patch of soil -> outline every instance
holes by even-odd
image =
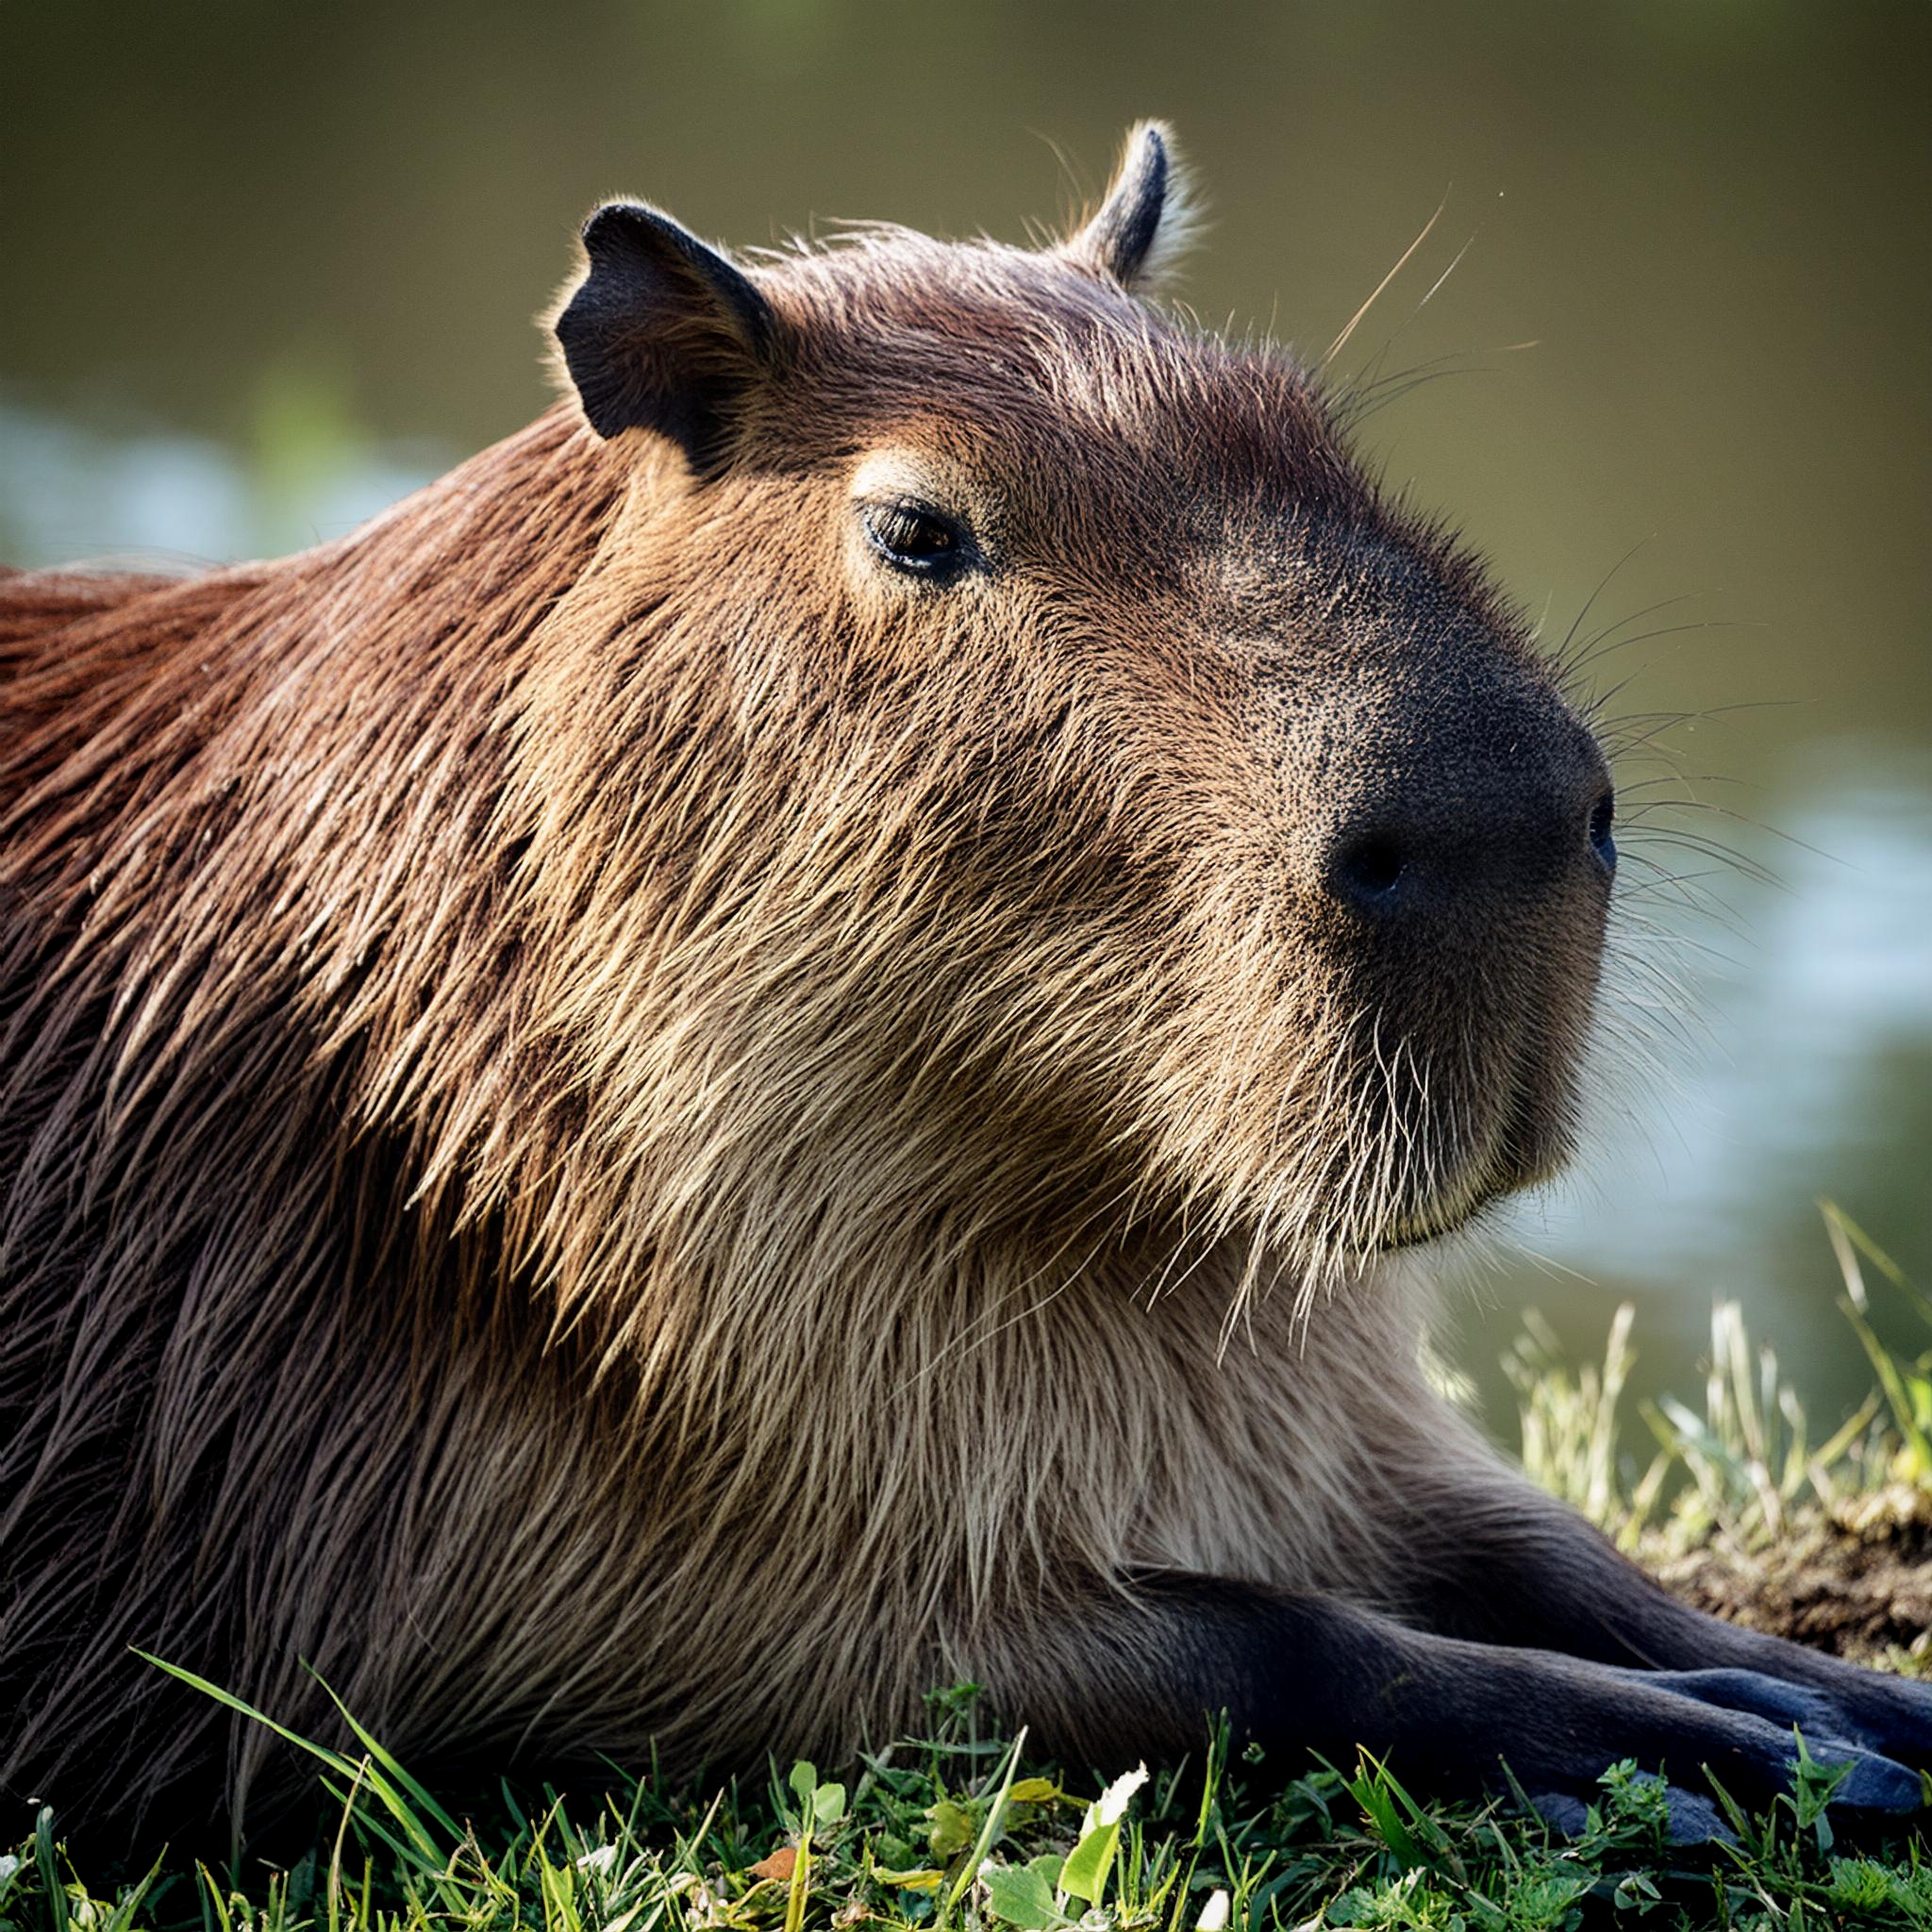
[[[1932,1660],[1932,1492],[1898,1485],[1844,1501],[1828,1511],[1819,1506],[1793,1518],[1774,1544],[1749,1552],[1721,1541],[1687,1555],[1640,1554],[1669,1590],[1690,1605],[1748,1627],[1804,1642],[1861,1663]]]

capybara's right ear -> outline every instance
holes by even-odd
[[[554,323],[565,362],[590,424],[606,439],[632,427],[649,428],[676,441],[695,468],[715,458],[738,400],[763,373],[774,332],[769,307],[748,277],[728,259],[660,212],[640,204],[616,202],[598,208],[581,231],[589,270]]]

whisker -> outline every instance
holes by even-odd
[[[1631,546],[1604,575],[1577,612],[1555,654],[1557,662],[1562,662],[1567,656],[1585,619],[1599,598],[1624,568],[1653,540],[1647,537]]]
[[[1447,194],[1405,251],[1350,319],[1321,358],[1323,365],[1330,363],[1344,346],[1375,302],[1399,274],[1431,232],[1446,208]]]

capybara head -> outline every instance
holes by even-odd
[[[1100,213],[1070,241],[1037,253],[878,229],[741,269],[648,207],[609,204],[585,228],[589,265],[555,325],[588,419],[630,470],[627,499],[583,579],[525,741],[525,781],[542,808],[529,864],[565,951],[582,934],[598,949],[567,981],[570,1014],[631,1158],[669,1136],[687,1209],[783,1183],[836,1216],[958,1237],[1021,1223],[1066,1246],[1130,1225],[1191,1241],[1235,1235],[1303,1282],[1459,1224],[1496,1195],[1548,1174],[1570,1144],[1574,1073],[1596,983],[1614,860],[1605,758],[1470,554],[1384,495],[1350,454],[1316,376],[1275,348],[1231,345],[1151,305],[1144,290],[1183,217],[1168,138],[1141,126]],[[642,1008],[678,1016],[639,1041]]]

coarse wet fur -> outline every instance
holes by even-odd
[[[1144,126],[1092,222],[1038,253],[877,230],[740,265],[639,205],[600,209],[557,329],[573,394],[535,424],[336,544],[189,579],[20,574],[0,581],[0,1692],[5,1790],[128,1841],[273,1817],[307,1775],[269,1736],[137,1658],[137,1648],[208,1677],[310,1736],[343,1735],[319,1680],[418,1773],[658,1763],[670,1776],[807,1752],[824,1762],[913,1722],[928,1686],[969,1674],[1043,1747],[1089,1762],[1194,1750],[1218,1708],[1277,1754],[1369,1746],[1448,1788],[1515,1774],[1559,1817],[1623,1755],[1668,1767],[1685,1831],[1708,1827],[1701,1765],[1748,1798],[1782,1785],[1796,1718],[1819,1753],[1855,1757],[1846,1803],[1908,1809],[1932,1740],[1932,1696],[1684,1610],[1504,1463],[1426,1387],[1416,1364],[1428,1291],[1410,1249],[1561,1163],[1594,1005],[1614,861],[1602,754],[1471,554],[1377,490],[1348,453],[1316,379],[1283,352],[1199,334],[1145,297],[1179,203],[1169,141]]]

